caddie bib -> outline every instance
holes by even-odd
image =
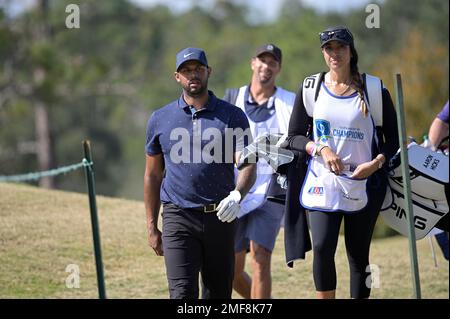
[[[264,161],[257,161],[257,178],[254,184],[240,204],[241,208],[238,214],[239,218],[254,210],[263,204],[266,199],[266,194],[271,178],[273,171],[269,164]],[[265,121],[259,122],[255,122],[250,118],[248,118],[250,128],[253,138],[256,139],[264,133],[280,133],[278,114],[277,112]],[[248,87],[245,86],[240,88],[236,102],[236,106],[240,108],[245,112],[245,103],[248,99],[249,91]],[[274,96],[268,100],[268,105],[274,105]],[[237,171],[234,172],[237,176]]]
[[[366,189],[367,179],[354,179],[350,177],[353,171],[358,165],[372,160],[372,149],[374,134],[374,123],[370,114],[365,117],[361,111],[360,100],[357,93],[343,97],[332,94],[323,83],[314,107],[313,116],[313,137],[315,142],[330,147],[340,158],[344,165],[343,174],[339,176],[331,172],[325,165],[321,157],[314,157],[310,159],[306,176],[300,194],[300,201],[303,207],[310,210],[353,213],[361,210],[366,207],[368,202]]]

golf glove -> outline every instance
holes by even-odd
[[[218,209],[217,216],[220,221],[229,223],[233,221],[237,216],[240,210],[240,206],[239,203],[241,199],[241,195],[239,191],[233,189],[229,195],[220,202],[217,208]]]

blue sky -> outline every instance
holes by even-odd
[[[351,9],[361,8],[367,4],[377,2],[374,0],[298,0],[303,2],[306,5],[316,8],[318,11],[323,12],[333,11],[344,12],[350,8]],[[263,20],[270,21],[275,19],[284,1],[285,0],[230,0],[240,4],[247,3],[257,11],[257,13],[250,16],[254,16],[259,17]],[[215,0],[128,0],[143,7],[150,7],[159,4],[167,5],[173,12],[178,13],[188,10],[193,4],[198,4],[207,7],[211,7]],[[0,6],[7,4],[12,12],[13,15],[25,9],[37,1],[35,0],[0,0]],[[79,2],[74,0],[74,3]]]
[[[344,12],[350,8],[353,9],[364,7],[367,3],[374,3],[377,1],[365,0],[301,0],[305,5],[313,7],[321,12],[333,11]],[[129,0],[144,7],[150,7],[159,4],[164,4],[171,8],[172,11],[177,12],[182,12],[190,8],[195,3],[200,4],[203,6],[208,7],[212,5],[214,1],[212,0]],[[259,16],[262,16],[262,19],[270,21],[276,17],[284,1],[285,0],[231,0],[237,3],[247,3],[252,7],[257,8]]]

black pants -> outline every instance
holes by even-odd
[[[367,266],[369,265],[369,249],[374,228],[386,191],[386,180],[384,176],[375,176],[368,181],[368,204],[364,211],[352,214],[313,211],[308,214],[313,243],[313,273],[316,290],[321,291],[336,290],[336,271],[334,259],[338,241],[339,231],[342,219],[344,220],[344,229],[346,250],[350,268],[350,284],[351,298],[368,298],[370,295],[370,281],[368,278],[370,271]]]
[[[215,212],[207,213],[181,208],[167,203],[163,208],[163,221],[162,242],[170,295],[170,299],[196,299],[199,295],[199,274],[200,272],[203,285],[202,298],[207,299],[231,299],[234,270],[234,246],[235,222],[229,223],[223,223],[217,217]]]

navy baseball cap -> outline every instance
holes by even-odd
[[[282,53],[280,48],[279,48],[273,44],[269,43],[270,44],[265,44],[257,48],[255,55],[257,57],[265,53],[271,54],[280,64],[282,60]]]
[[[338,41],[347,45],[353,46],[353,36],[349,29],[347,27],[343,26],[336,26],[338,27],[334,27],[328,28],[319,34],[319,36],[322,49],[323,48],[325,44],[326,44],[331,41]]]
[[[206,66],[208,66],[208,64],[205,52],[202,49],[189,47],[184,49],[177,53],[176,58],[176,70],[178,71],[179,67],[185,62],[193,60],[195,60]]]

